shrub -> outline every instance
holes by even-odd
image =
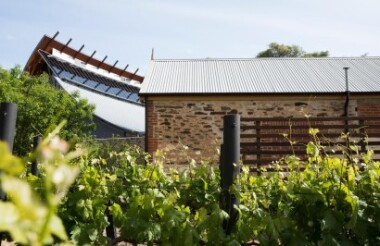
[[[56,210],[61,200],[65,195],[70,185],[75,179],[79,168],[66,164],[77,154],[73,153],[66,153],[68,145],[57,137],[51,135],[41,143],[36,154],[44,174],[38,186],[38,192],[36,192],[36,177],[30,176],[25,180],[25,165],[21,159],[12,155],[8,150],[8,146],[4,143],[0,141],[0,179],[1,189],[6,192],[7,197],[6,201],[0,201],[0,231],[4,236],[4,232],[8,233],[10,240],[25,245],[42,245],[51,244],[58,240],[62,242],[68,240],[66,232],[61,220],[58,216]]]
[[[304,161],[293,155],[288,156],[273,164],[277,172],[266,172],[264,168],[261,175],[253,175],[247,166],[241,166],[241,173],[230,191],[239,198],[240,203],[236,208],[239,214],[236,225],[230,233],[226,234],[223,227],[229,214],[219,207],[220,179],[219,171],[210,163],[197,163],[193,160],[189,161],[188,168],[181,170],[164,168],[160,161],[150,162],[149,157],[140,150],[131,147],[119,152],[114,151],[106,152],[95,150],[73,160],[72,165],[80,168],[80,173],[61,203],[58,213],[73,243],[78,244],[112,245],[121,242],[168,245],[255,245],[378,245],[380,240],[380,204],[378,200],[380,196],[380,163],[372,159],[373,151],[369,150],[366,154],[360,155],[355,152],[356,146],[338,146],[344,153],[340,156],[329,156],[316,137],[317,131],[310,131],[315,141],[308,144],[306,149],[308,158]],[[43,194],[42,202],[50,208],[49,194],[58,192],[59,188],[50,189],[46,187],[39,191]],[[111,218],[118,230],[117,238],[113,239],[107,237],[104,230],[111,224]],[[14,239],[24,242],[21,236],[15,232],[11,232],[11,227],[6,227]],[[2,160],[2,168],[10,170],[11,159]],[[5,172],[1,177],[2,184],[6,184],[6,175],[11,175]],[[61,233],[56,234],[51,228],[51,233],[66,239]],[[52,174],[46,169],[46,177]],[[82,145],[77,145],[77,149],[83,149]],[[32,184],[38,184],[36,177]],[[20,217],[22,221],[28,218]],[[5,227],[0,223],[0,229]]]

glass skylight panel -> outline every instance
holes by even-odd
[[[137,93],[133,93],[126,99],[130,99],[129,100],[137,102],[139,99],[139,97]]]
[[[61,69],[57,68],[59,67],[53,66],[54,71],[57,73],[61,72]]]
[[[101,91],[102,92],[106,92],[106,90],[110,87],[103,84],[98,84],[100,85],[97,85],[95,89]]]
[[[73,79],[74,81],[79,83],[82,84],[87,80],[87,79],[80,76],[75,76]]]
[[[121,89],[113,87],[112,87],[107,90],[109,91],[106,91],[106,93],[114,95],[116,95]]]
[[[68,82],[77,84],[77,85],[86,87],[91,90],[100,92],[103,94],[107,94],[112,97],[115,97],[132,102],[136,102],[139,103],[139,97],[137,91],[138,89],[132,86],[128,86],[128,85],[117,80],[112,78],[105,77],[94,72],[84,68],[68,62],[57,59],[51,56],[47,56],[47,62],[51,70],[55,73],[62,79]]]
[[[130,93],[124,90],[123,90],[117,95],[118,97],[127,98],[130,94]]]
[[[68,79],[70,80],[73,76],[74,74],[71,73],[67,71],[63,70],[60,74],[59,72],[59,77],[62,78]]]
[[[93,88],[100,83],[97,82],[92,80],[87,80],[89,81],[85,82],[85,85],[89,87]]]

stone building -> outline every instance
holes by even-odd
[[[380,57],[355,58],[271,58],[249,59],[212,59],[190,60],[152,60],[150,64],[140,91],[141,98],[145,101],[146,111],[146,148],[148,152],[153,153],[158,149],[168,149],[167,157],[174,163],[180,163],[185,162],[187,158],[218,160],[218,150],[222,139],[222,123],[224,115],[237,113],[244,117],[250,116],[259,117],[302,117],[306,114],[316,117],[380,115]]]

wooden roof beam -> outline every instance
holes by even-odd
[[[72,38],[70,38],[66,44],[59,50],[61,53],[66,49],[71,42],[72,40]]]

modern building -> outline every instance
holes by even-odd
[[[32,75],[38,75],[45,72],[49,73],[51,83],[65,90],[69,93],[79,92],[81,97],[87,99],[88,102],[95,105],[95,113],[94,117],[97,128],[93,134],[98,138],[103,138],[133,136],[143,135],[145,131],[145,106],[140,102],[139,91],[144,77],[137,75],[138,68],[134,73],[127,71],[128,65],[123,69],[116,66],[118,61],[111,65],[105,62],[107,56],[102,60],[94,59],[95,51],[90,55],[87,55],[82,52],[84,45],[78,50],[69,47],[70,39],[65,45],[55,39],[58,33],[52,37],[44,36],[40,41],[30,57],[24,69]]]

